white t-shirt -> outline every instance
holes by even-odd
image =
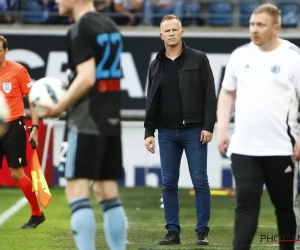
[[[274,50],[269,52],[263,52],[255,45],[251,43],[238,48],[233,52],[228,62],[224,78],[222,85],[224,89],[231,91],[236,90],[235,117],[235,129],[231,139],[227,155],[229,156],[233,153],[245,155],[256,156],[293,155],[293,144],[297,139],[299,133],[297,119],[299,103],[300,89],[300,49],[295,45],[284,39],[282,44]]]

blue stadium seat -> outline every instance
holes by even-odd
[[[241,2],[240,5],[240,25],[243,26],[249,26],[249,21],[252,13],[254,9],[260,5],[260,3],[258,2],[253,1],[251,2]]]
[[[232,7],[230,3],[229,2],[227,3],[221,2],[223,3],[210,3],[209,6],[209,18],[208,22],[210,25],[217,26],[228,26],[232,25]]]
[[[298,22],[299,6],[298,4],[278,4],[278,8],[281,10],[282,22],[282,27],[297,27]]]

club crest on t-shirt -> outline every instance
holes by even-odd
[[[275,74],[280,72],[280,67],[278,65],[274,65],[271,67],[271,71]]]

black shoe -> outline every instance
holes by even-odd
[[[45,221],[45,217],[43,213],[41,214],[43,215],[39,216],[32,215],[29,221],[22,226],[21,229],[23,229],[36,228],[37,226]]]
[[[164,238],[157,243],[160,245],[170,245],[181,244],[180,242],[180,238],[178,233],[172,230],[170,231],[168,231],[168,232]]]
[[[197,233],[197,237],[196,244],[199,245],[208,245],[209,243],[207,239],[208,233],[208,231],[203,230],[199,230]]]

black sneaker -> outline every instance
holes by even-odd
[[[43,215],[39,216],[32,215],[29,221],[22,226],[21,229],[23,229],[36,228],[37,226],[45,221],[45,217],[43,213],[41,214]]]
[[[209,243],[207,239],[208,233],[208,231],[203,230],[199,230],[197,233],[197,237],[196,244],[199,245],[208,245]]]
[[[157,243],[160,245],[170,245],[181,244],[180,242],[180,238],[178,233],[172,230],[170,231],[168,231],[168,232],[164,238]]]

